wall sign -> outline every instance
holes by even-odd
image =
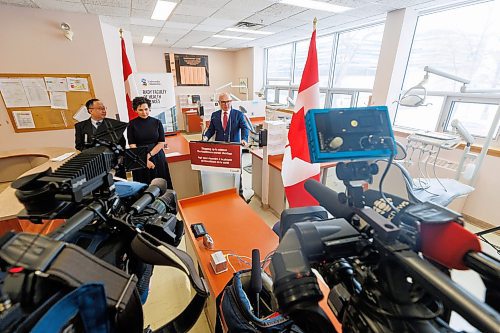
[[[181,54],[165,53],[166,67],[168,73],[172,73],[178,86],[209,86],[209,80],[208,55],[193,55]]]

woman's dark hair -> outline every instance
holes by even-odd
[[[150,109],[151,107],[151,102],[148,98],[140,96],[141,97],[135,97],[132,102],[133,109],[136,110],[137,110],[138,107],[143,104],[147,104]]]

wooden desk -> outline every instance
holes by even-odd
[[[168,148],[164,150],[168,164],[174,190],[176,191],[179,199],[196,196],[201,194],[201,180],[199,171],[191,169],[190,155],[189,142],[179,132],[175,135],[171,136],[166,136],[165,138]]]
[[[275,215],[279,217],[281,213],[286,207],[286,197],[281,174],[283,159],[283,154],[278,155],[270,155],[268,158],[268,163],[270,167],[269,172],[269,191],[268,200],[269,206]],[[256,149],[251,150],[252,158],[252,188],[255,194],[260,198],[262,198],[262,171],[263,149]],[[321,181],[325,185],[329,168],[334,167],[337,163],[321,163]]]
[[[255,248],[260,249],[261,260],[269,253],[277,248],[279,241],[278,237],[252,209],[235,193],[234,188],[187,199],[179,200],[179,210],[186,227],[186,243],[188,252],[198,264],[200,272],[206,279],[211,293],[205,309],[212,331],[215,326],[216,311],[215,300],[230,280],[234,273],[230,267],[228,271],[218,274],[214,273],[210,264],[210,256],[214,251],[222,250],[224,254],[231,253],[251,257],[251,251]],[[202,222],[214,241],[214,250],[208,250],[204,248],[201,237],[196,240],[191,230],[191,224]],[[320,303],[327,313],[332,322],[337,322],[327,303],[326,298]],[[237,271],[250,268],[232,257],[231,263]],[[326,296],[329,290],[324,284],[322,289]]]

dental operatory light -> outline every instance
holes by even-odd
[[[434,68],[425,65],[424,69],[425,73],[424,78],[421,82],[414,86],[408,89],[399,100],[397,104],[408,107],[413,107],[426,106],[432,103],[425,103],[427,95],[427,90],[425,87],[428,81],[429,77],[429,73],[443,77],[455,81],[463,83],[461,90],[464,93],[466,89],[466,84],[470,84],[470,80],[462,78],[458,76],[444,72]]]

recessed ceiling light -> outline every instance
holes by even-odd
[[[257,34],[264,35],[270,35],[274,33],[272,32],[263,31],[246,29],[237,28],[227,28],[226,31],[238,32],[245,33]]]
[[[223,47],[219,47],[207,46],[192,46],[192,48],[206,49],[223,50],[228,48]]]
[[[174,8],[176,7],[177,3],[166,1],[158,0],[154,9],[151,19],[156,20],[167,20]]]
[[[150,44],[154,41],[155,37],[153,36],[143,36],[142,43],[149,44]]]
[[[246,40],[255,40],[256,38],[243,37],[235,36],[231,36],[223,35],[215,34],[217,35],[213,35],[213,37],[229,39],[233,39]]]
[[[285,4],[306,8],[312,9],[337,13],[343,12],[352,9],[349,7],[341,6],[324,2],[317,1],[313,0],[281,0],[278,2]]]

